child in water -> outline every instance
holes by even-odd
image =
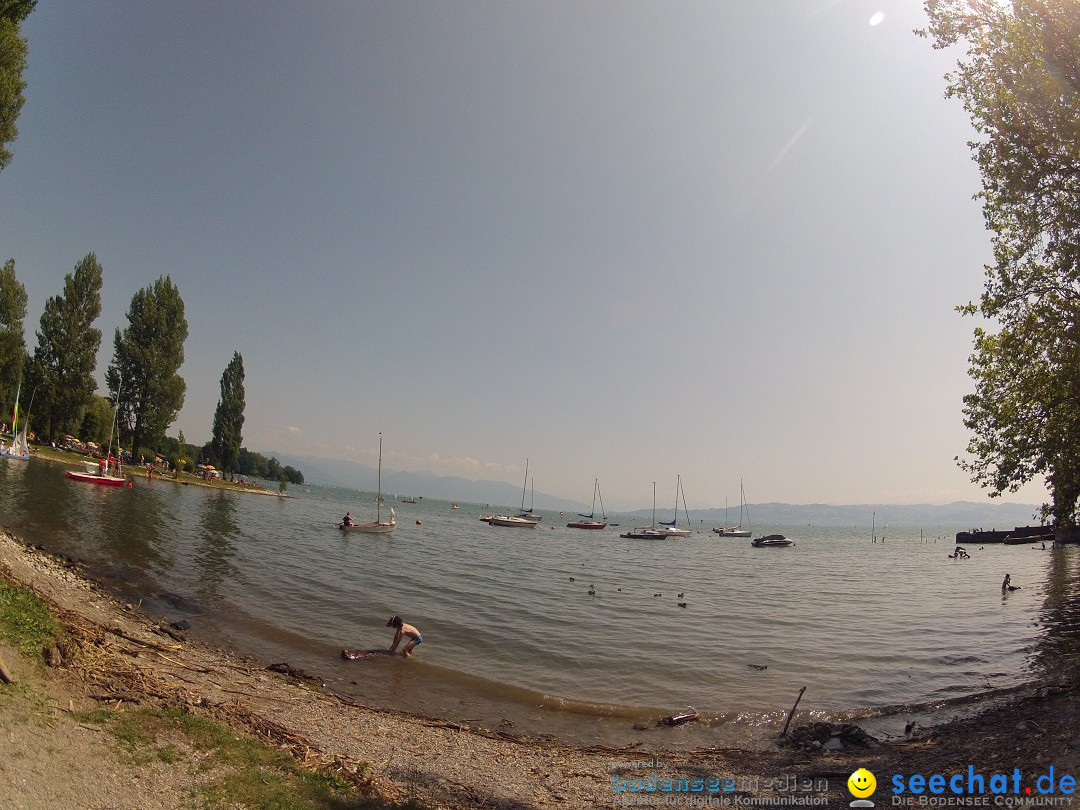
[[[422,642],[422,636],[419,630],[410,624],[404,623],[400,616],[395,615],[387,622],[386,626],[396,628],[396,632],[392,643],[389,650],[392,655],[396,650],[403,637],[408,636],[409,640],[402,649],[402,653],[403,657],[411,657],[411,652],[416,646]]]

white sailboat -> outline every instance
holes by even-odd
[[[11,445],[0,450],[0,454],[4,457],[22,460],[28,459],[30,455],[28,445],[28,437],[29,413],[24,419],[22,429],[18,428],[19,412],[19,399],[21,391],[21,382],[17,389],[17,391],[13,414],[12,427],[13,440]]]
[[[535,528],[540,520],[533,512],[533,507],[532,503],[529,510],[524,509],[525,490],[528,483],[528,472],[529,460],[527,459],[520,512],[517,516],[505,515],[493,515],[485,521],[493,526]]]
[[[602,520],[595,520],[595,509],[596,501],[600,494],[599,490],[598,479],[594,479],[594,486],[593,500],[591,512],[587,515],[578,513],[581,520],[567,522],[567,527],[574,528],[592,530],[604,529],[607,524],[607,520],[601,497],[600,498],[602,514]]]
[[[737,537],[752,537],[752,526],[750,522],[748,512],[746,507],[745,494],[742,480],[740,480],[740,516],[738,526],[732,526],[718,527],[713,529],[714,532],[722,536]],[[746,515],[748,528],[743,530],[743,515]],[[727,523],[727,516],[725,511],[725,523]]]
[[[671,528],[657,523],[655,514],[656,504],[656,485],[653,481],[653,493],[652,524],[647,527],[637,527],[620,534],[620,538],[631,539],[664,539],[675,535],[670,534]]]
[[[382,436],[380,431],[379,436],[378,488],[378,492],[376,501],[377,509],[376,519],[372,522],[358,524],[341,522],[337,526],[344,531],[354,531],[364,533],[391,533],[396,527],[396,513],[391,506],[389,519],[384,521],[381,517],[381,507],[383,500],[381,489]]]
[[[693,533],[689,528],[683,529],[679,528],[677,522],[680,497],[682,500],[685,518],[689,527],[689,521],[688,512],[685,502],[685,496],[682,488],[681,475],[677,477],[677,486],[673,520],[669,522],[660,521],[660,525],[668,537],[688,537]]]

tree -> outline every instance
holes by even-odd
[[[28,297],[25,288],[16,278],[14,259],[9,259],[0,270],[0,403],[5,405],[13,401],[17,387],[21,379],[26,353],[24,334],[24,322],[26,315]]]
[[[27,42],[21,35],[20,26],[36,5],[36,0],[0,0],[0,171],[9,164],[13,153],[5,146],[17,138],[16,120],[24,103],[23,91],[26,85],[23,79],[23,72],[26,66]]]
[[[183,300],[169,276],[159,278],[152,286],[139,290],[133,297],[127,314],[129,325],[122,331],[115,331],[113,361],[106,373],[107,385],[114,395],[119,408],[119,421],[132,437],[131,453],[136,454],[145,446],[155,451],[165,436],[165,431],[175,420],[184,402],[186,385],[178,371],[184,360],[184,345],[188,332]]]
[[[224,470],[232,472],[236,470],[242,442],[242,432],[245,405],[243,360],[239,352],[235,352],[232,359],[223,373],[220,384],[221,396],[215,412],[212,431],[212,447],[215,456]]]
[[[93,374],[96,364],[96,356],[101,340],[101,331],[91,326],[101,312],[100,292],[102,284],[102,269],[94,253],[90,253],[76,265],[74,272],[65,276],[64,294],[48,299],[36,334],[38,341],[31,369],[32,380],[37,392],[37,423],[47,440],[56,441],[81,422],[82,410],[97,387]]]
[[[78,438],[85,442],[91,441],[103,445],[107,445],[109,441],[109,435],[113,426],[113,405],[108,399],[97,394],[92,394],[83,411],[83,416],[78,431]]]
[[[1080,493],[1080,131],[1080,0],[926,0],[929,27],[919,34],[933,38],[934,48],[967,45],[956,71],[948,75],[947,96],[961,99],[979,137],[970,144],[982,178],[981,198],[985,221],[992,234],[994,264],[987,267],[980,303],[960,307],[961,313],[985,317],[988,327],[976,329],[969,370],[975,390],[964,398],[964,423],[973,433],[961,466],[994,497],[1044,475],[1052,499],[1042,511],[1059,524],[1075,524]]]

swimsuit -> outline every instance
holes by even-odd
[[[421,635],[417,635],[416,637],[412,639],[412,642],[413,646],[419,645],[422,641],[422,637]]]

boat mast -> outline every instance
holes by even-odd
[[[381,494],[381,470],[382,448],[382,435],[379,431],[379,457],[378,462],[377,485],[378,489],[377,500],[377,523],[381,523],[381,503],[382,499]]]
[[[523,482],[523,489],[521,501],[520,514],[525,515],[526,514],[524,508],[524,501],[525,493],[528,482],[528,472],[529,460],[527,457],[527,460],[525,472],[525,476]]]
[[[111,447],[113,435],[116,431],[119,400],[122,384],[122,373],[118,368],[117,372],[118,376],[118,383],[116,401],[114,408],[114,415],[107,447],[106,458],[106,474],[108,474],[109,466],[109,460],[111,457]],[[118,439],[118,452],[120,452],[119,443]],[[118,467],[119,465],[119,457],[118,459]]]

